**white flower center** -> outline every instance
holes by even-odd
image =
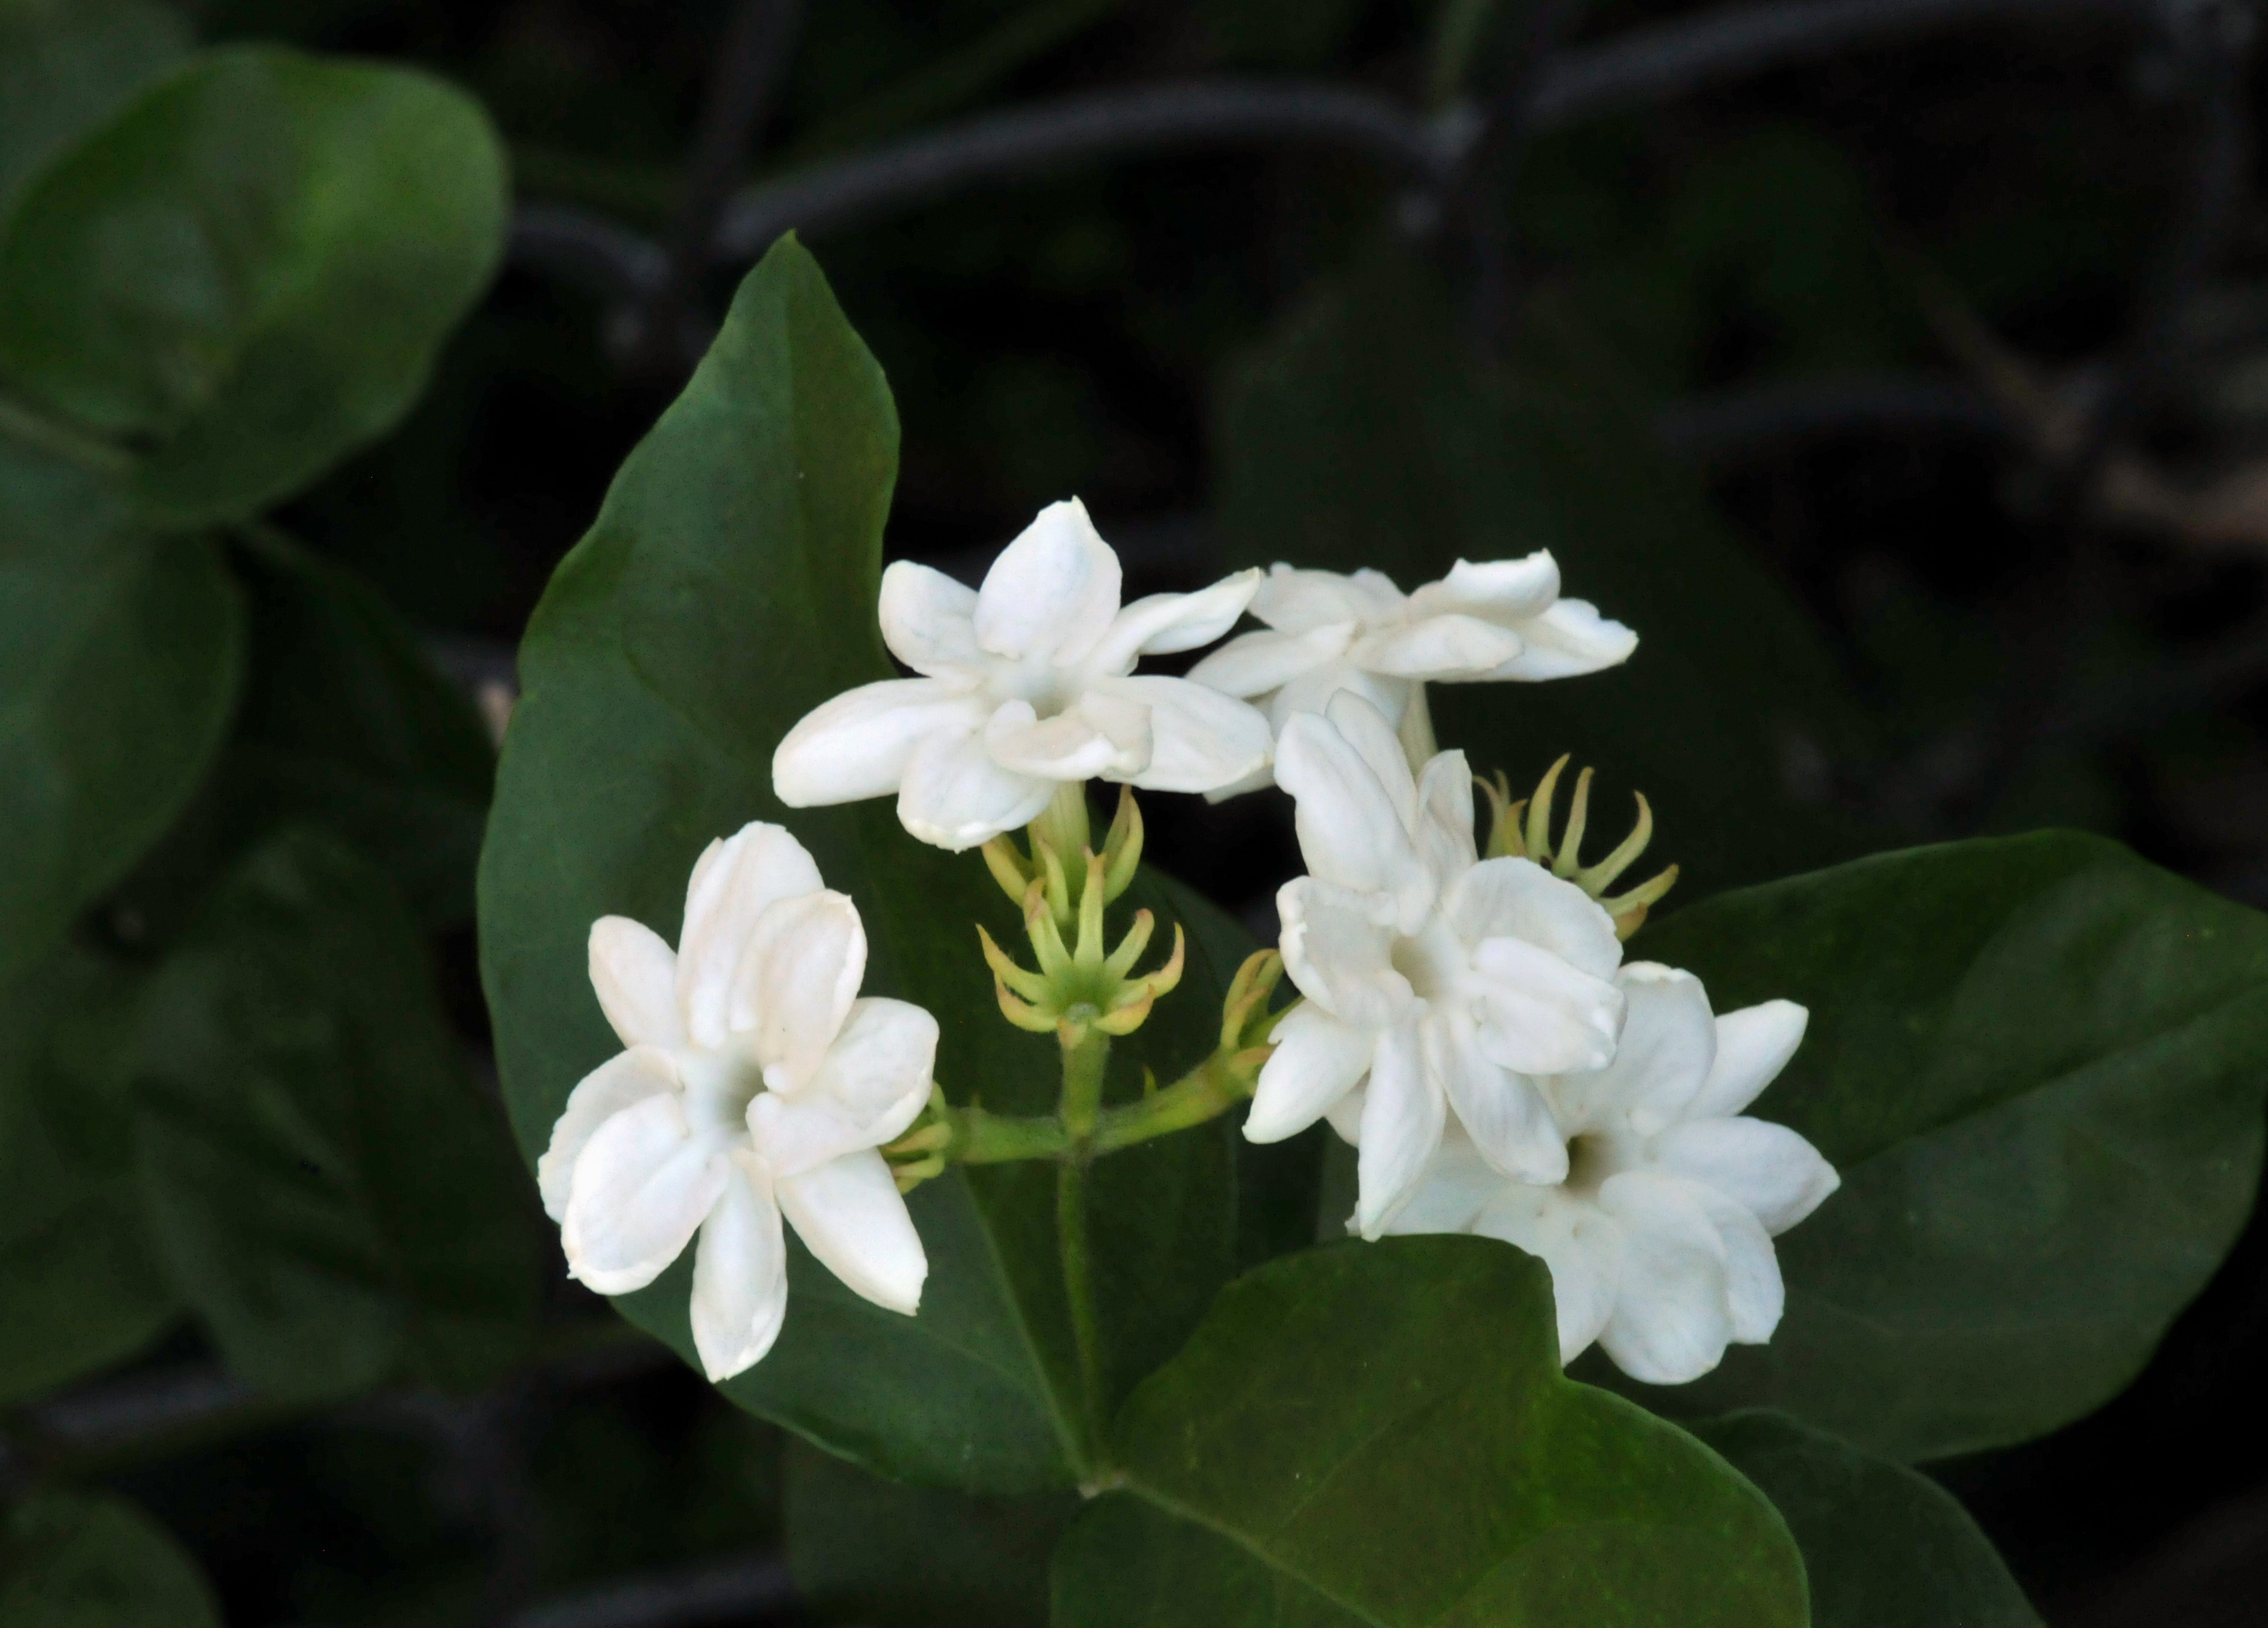
[[[748,1138],[746,1116],[748,1104],[763,1085],[762,1074],[754,1061],[727,1053],[684,1050],[675,1057],[685,1086],[684,1111],[695,1135],[728,1140]]]
[[[1043,659],[1007,660],[997,659],[990,663],[986,676],[986,691],[992,706],[1017,699],[1028,703],[1040,720],[1054,717],[1077,701],[1084,688],[1084,675],[1076,668],[1061,667]]]
[[[1395,938],[1389,951],[1390,963],[1409,983],[1415,995],[1431,1003],[1439,1002],[1457,991],[1465,983],[1469,971],[1469,954],[1465,946],[1440,917],[1429,918],[1416,936]]]

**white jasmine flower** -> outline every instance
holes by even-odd
[[[651,1284],[697,1233],[690,1321],[698,1353],[712,1382],[743,1371],[767,1353],[783,1324],[787,1293],[782,1214],[820,1262],[865,1299],[912,1315],[926,1276],[926,1256],[880,1147],[903,1132],[928,1100],[939,1026],[925,1010],[897,1000],[858,997],[867,951],[860,917],[848,896],[825,889],[810,854],[783,828],[757,821],[703,852],[690,878],[678,952],[638,922],[608,916],[592,927],[589,972],[601,1008],[628,1049],[586,1076],[571,1094],[537,1168],[542,1204],[561,1228],[570,1273],[601,1294],[622,1294]]]
[[[1533,1076],[1602,1067],[1614,1056],[1624,998],[1612,981],[1621,948],[1610,916],[1580,888],[1525,858],[1476,859],[1471,777],[1461,751],[1437,754],[1414,780],[1391,725],[1373,704],[1353,694],[1331,698],[1327,716],[1292,716],[1278,747],[1277,777],[1296,801],[1296,829],[1310,872],[1278,892],[1285,968],[1307,999],[1277,1024],[1244,1132],[1253,1141],[1274,1141],[1302,1131],[1368,1080],[1360,1113],[1359,1227],[1376,1237],[1434,1155],[1451,1110],[1491,1167],[1530,1181],[1556,1182],[1567,1173],[1567,1150]]]
[[[1448,1137],[1414,1197],[1384,1229],[1390,1233],[1469,1232],[1505,1240],[1545,1260],[1551,1273],[1564,1362],[1597,1341],[1623,1371],[1647,1383],[1684,1383],[1716,1367],[1728,1343],[1765,1343],[1781,1317],[1785,1293],[1771,1238],[1799,1223],[1840,1185],[1837,1171],[1796,1131],[1742,1115],[1796,1051],[1808,1019],[1804,1007],[1782,999],[1713,1017],[1703,985],[1692,975],[1653,963],[1632,963],[1618,972],[1628,1013],[1616,1058],[1602,1071],[1548,1078],[1540,1083],[1570,1146],[1569,1172],[1557,1184],[1524,1184],[1491,1168],[1469,1138]],[[1368,1123],[1341,1114],[1351,1131],[1366,1136]]]
[[[892,653],[922,677],[873,682],[836,697],[802,719],[780,744],[772,761],[775,793],[792,807],[837,803],[895,793],[902,823],[921,841],[959,851],[1031,821],[1047,807],[1057,785],[1099,777],[1156,791],[1211,792],[1264,769],[1271,744],[1267,720],[1252,708],[1189,680],[1133,674],[1139,655],[1189,651],[1222,636],[1250,602],[1261,573],[1248,571],[1197,593],[1153,595],[1121,608],[1121,566],[1077,499],[1050,505],[1001,553],[976,592],[931,569],[901,561],[884,572],[879,601],[882,635]]]
[[[1291,715],[1322,711],[1333,694],[1349,689],[1370,701],[1398,730],[1410,725],[1425,681],[1540,681],[1594,672],[1628,659],[1638,637],[1585,600],[1561,599],[1559,569],[1548,549],[1521,558],[1478,564],[1459,560],[1446,578],[1404,594],[1388,577],[1370,569],[1346,575],[1277,564],[1252,599],[1250,612],[1267,627],[1232,639],[1191,670],[1190,679],[1265,708],[1279,737]],[[1431,754],[1430,722],[1418,734],[1421,756]],[[1265,784],[1264,777],[1241,784],[1234,791]]]

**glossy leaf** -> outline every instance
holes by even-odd
[[[136,1160],[155,1234],[170,1272],[234,1369],[280,1396],[338,1395],[398,1374],[454,1386],[482,1383],[524,1352],[541,1271],[528,1201],[495,1109],[478,1095],[438,1007],[425,949],[398,896],[366,861],[324,836],[287,833],[254,851],[220,888],[158,969],[138,1009]]]
[[[806,711],[844,688],[892,674],[875,627],[881,532],[895,475],[897,429],[887,387],[806,253],[791,239],[750,275],[696,378],[621,470],[595,526],[554,576],[522,651],[524,693],[505,745],[481,883],[483,969],[513,1123],[532,1161],[578,1079],[618,1050],[586,982],[586,934],[599,915],[630,915],[674,940],[688,873],[704,844],[755,818],[781,821],[811,849],[827,881],[858,902],[871,944],[865,990],[917,1001],[940,1018],[939,1079],[949,1094],[1007,1112],[1048,1109],[1059,1088],[1056,1045],[1001,1022],[972,924],[1018,942],[1016,917],[975,855],[946,856],[907,836],[887,803],[791,812],[772,799],[769,762],[777,741]],[[990,1167],[927,1183],[911,1199],[931,1265],[920,1315],[909,1320],[860,1301],[797,1251],[784,1331],[771,1355],[725,1388],[735,1400],[871,1467],[917,1481],[1012,1492],[1064,1484],[1073,1476],[1082,1412],[1054,1244],[1052,1168]],[[1115,1397],[1176,1348],[1233,1266],[1233,1127],[1219,1123],[1101,1161],[1093,1185],[1109,1385]],[[1205,934],[1194,939],[1182,987],[1114,1057],[1112,1093],[1138,1092],[1142,1063],[1169,1079],[1210,1050],[1226,976]],[[621,1304],[633,1319],[688,1353],[689,1258]],[[1127,901],[1175,914],[1152,881]]]
[[[1986,1536],[1952,1496],[1920,1473],[1874,1458],[1782,1415],[1757,1410],[1701,1424],[1695,1433],[1773,1499],[1801,1549],[1810,1585],[1813,1628],[2040,1628],[2040,1621]]]
[[[217,551],[202,539],[82,536],[0,541],[0,837],[10,860],[0,871],[0,977],[25,969],[57,945],[74,914],[114,881],[155,842],[195,790],[219,748],[238,689],[243,635],[241,602]]]
[[[1624,667],[1550,682],[1428,686],[1441,744],[1466,748],[1477,772],[1506,771],[1521,796],[1556,757],[1570,750],[1601,770],[1594,853],[1618,840],[1631,788],[1645,792],[1660,819],[1653,854],[1684,866],[1689,894],[1774,875],[1852,851],[1852,836],[1835,817],[1791,794],[1788,766],[1843,747],[1859,726],[1821,631],[1651,443],[1651,429],[1609,406],[1582,365],[1533,346],[1525,372],[1506,379],[1478,369],[1432,274],[1399,254],[1381,251],[1302,311],[1228,377],[1217,415],[1222,527],[1233,563],[1383,570],[1406,590],[1441,577],[1460,556],[1479,562],[1552,549],[1567,592],[1639,630],[1640,645]]]
[[[1811,1009],[1810,1030],[1790,1067],[1752,1110],[1804,1133],[1842,1170],[1843,1189],[1778,1244],[1789,1293],[1786,1319],[1768,1347],[1734,1349],[1715,1375],[1646,1399],[1682,1413],[1769,1404],[1893,1458],[1925,1459],[2023,1440],[2080,1417],[2121,1390],[2147,1359],[2169,1322],[2205,1283],[2242,1227],[2260,1182],[2268,1029],[2268,922],[2089,836],[2047,833],[1895,852],[1708,901],[1644,933],[1639,952],[1697,972],[1719,1011],[1783,996]]]
[[[188,28],[177,11],[146,0],[11,0],[0,7],[0,220],[28,179],[86,130],[99,125],[132,96],[177,63],[188,47]]]
[[[133,455],[129,480],[147,518],[173,525],[242,515],[302,487],[337,459],[393,426],[417,395],[438,345],[486,285],[500,254],[506,203],[501,151],[480,108],[463,94],[416,73],[310,59],[281,50],[242,48],[203,54],[151,90],[40,176],[0,233],[0,379],[24,407]]]
[[[0,1551],[0,1619],[13,1628],[218,1628],[220,1618],[210,1588],[182,1546],[130,1504],[117,1498],[51,1492],[26,1499],[9,1513]]]
[[[882,1628],[1049,1628],[1049,1562],[1056,1542],[1080,1506],[1071,1494],[986,1499],[906,1486],[879,1478],[810,1447],[791,1442],[784,1462],[786,1545],[799,1593],[818,1624]]]
[[[1331,1245],[1263,1267],[1233,1284],[1185,1351],[1138,1389],[1117,1422],[1114,1443],[1129,1485],[1089,1505],[1059,1551],[1053,1583],[1058,1628],[1130,1628],[1180,1624],[1479,1628],[1484,1624],[1756,1628],[1806,1623],[1804,1570],[1785,1525],[1759,1492],[1685,1433],[1613,1396],[1560,1376],[1547,1269],[1508,1245],[1460,1236]]]

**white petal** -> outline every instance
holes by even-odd
[[[1481,1051],[1471,1021],[1461,1013],[1437,1010],[1428,1013],[1421,1025],[1426,1064],[1444,1089],[1450,1108],[1485,1161],[1514,1181],[1547,1185],[1564,1182],[1569,1170],[1566,1146],[1543,1094],[1534,1080],[1498,1066]]]
[[[1146,744],[1131,755],[1077,711],[1065,711],[1040,721],[1029,702],[1016,700],[1003,704],[988,721],[983,739],[993,763],[1012,773],[1060,782],[1086,781],[1113,769],[1138,768],[1148,760]]]
[[[1090,672],[1099,674],[1130,672],[1138,655],[1174,653],[1196,648],[1220,637],[1241,617],[1259,586],[1262,573],[1256,568],[1233,575],[1196,593],[1149,595],[1120,610],[1108,632],[1085,659]]]
[[[1592,604],[1580,600],[1562,600],[1540,615],[1519,624],[1524,647],[1521,653],[1482,677],[1501,680],[1541,681],[1594,673],[1626,661],[1637,648],[1638,636],[1626,626],[1602,616]]]
[[[1382,1032],[1374,1052],[1361,1127],[1358,1167],[1359,1197],[1356,1222],[1364,1238],[1374,1241],[1413,1191],[1442,1139],[1447,1108],[1444,1094],[1425,1069],[1416,1023],[1405,1023]]]
[[[678,999],[687,1034],[696,1045],[712,1049],[724,1043],[733,982],[756,920],[776,902],[818,890],[824,886],[814,861],[794,836],[777,825],[758,821],[745,826],[730,838],[712,841],[697,861],[689,879],[678,954]]]
[[[771,1090],[799,1088],[810,1079],[843,1024],[864,976],[868,948],[858,910],[847,895],[824,890],[778,902],[758,917],[733,990],[731,1033],[747,1037]]]
[[[1527,1075],[1559,1074],[1601,1068],[1612,1057],[1623,1015],[1623,996],[1614,984],[1580,970],[1553,954],[1515,938],[1484,939],[1473,953],[1476,992],[1480,996],[1479,1044],[1487,1056],[1502,1066]]]
[[[982,735],[973,733],[957,739],[934,739],[924,745],[909,762],[898,798],[897,814],[905,829],[919,840],[957,852],[1027,824],[1049,805],[1056,782],[1004,770],[993,762]]]
[[[1371,674],[1344,659],[1326,663],[1286,683],[1268,700],[1267,711],[1279,740],[1291,718],[1302,713],[1326,714],[1330,702],[1342,693],[1354,693],[1368,702],[1398,727],[1420,685],[1415,681]]]
[[[977,601],[976,592],[941,572],[913,562],[901,561],[889,565],[881,575],[878,615],[884,642],[897,659],[917,672],[934,677],[980,668],[984,659],[976,641],[973,618]]]
[[[1330,697],[1324,709],[1324,716],[1369,768],[1392,804],[1396,819],[1406,831],[1414,831],[1417,823],[1418,795],[1415,779],[1394,719],[1359,693],[1343,690]]]
[[[1367,1085],[1359,1085],[1327,1110],[1325,1119],[1340,1139],[1351,1146],[1359,1146],[1361,1117],[1367,1102]]]
[[[1104,777],[1128,782],[1142,789],[1192,792],[1207,792],[1240,781],[1268,764],[1272,748],[1272,735],[1265,715],[1247,704],[1185,679],[1160,676],[1131,676],[1097,681],[1088,696],[1146,707],[1151,745],[1146,766],[1130,771],[1113,769]]]
[[[1671,1127],[1656,1139],[1652,1162],[1658,1169],[1710,1187],[1753,1213],[1768,1233],[1776,1236],[1800,1222],[1839,1187],[1839,1175],[1806,1139],[1790,1128],[1750,1118],[1699,1120]]]
[[[574,1164],[561,1239],[571,1274],[600,1294],[621,1294],[646,1285],[677,1257],[712,1206],[724,1186],[730,1163],[721,1143],[693,1134],[677,1095],[654,1094],[610,1116],[592,1134]]]
[[[1404,626],[1372,634],[1356,644],[1350,652],[1351,659],[1372,671],[1409,679],[1449,681],[1473,678],[1490,672],[1517,658],[1525,648],[1522,639],[1511,630],[1468,615],[1434,615]]]
[[[1478,563],[1458,560],[1443,581],[1421,586],[1411,593],[1410,608],[1412,617],[1464,612],[1499,623],[1516,623],[1543,614],[1558,599],[1561,585],[1560,571],[1550,550],[1538,550],[1521,558]]]
[[[1373,627],[1398,617],[1404,598],[1390,579],[1376,571],[1363,571],[1350,576],[1319,570],[1298,570],[1281,563],[1274,565],[1256,593],[1250,608],[1256,618],[1285,633],[1303,633],[1336,622]]]
[[[1623,968],[1615,979],[1625,999],[1624,1022],[1612,1060],[1603,1069],[1554,1083],[1561,1104],[1574,1123],[1594,1126],[1621,1122],[1640,1136],[1651,1136],[1685,1117],[1713,1062],[1716,1028],[1702,984],[1691,974],[1642,961]]]
[[[593,923],[587,951],[589,976],[602,1012],[626,1047],[643,1045],[671,1046],[684,1044],[686,1037],[676,992],[676,957],[665,940],[644,925],[628,917],[608,916]]]
[[[1785,1308],[1785,1288],[1770,1235],[1754,1215],[1741,1204],[1705,1186],[1689,1182],[1684,1190],[1716,1225],[1726,1255],[1727,1308],[1731,1342],[1755,1344],[1767,1343],[1780,1321]]]
[[[886,1161],[877,1152],[853,1153],[777,1183],[777,1200],[788,1220],[812,1254],[850,1288],[875,1304],[911,1316],[917,1310],[927,1265],[920,1240]]]
[[[1472,1232],[1513,1244],[1544,1261],[1550,1272],[1562,1365],[1571,1362],[1597,1338],[1612,1314],[1620,1290],[1624,1243],[1621,1224],[1590,1203],[1572,1197],[1563,1189],[1506,1183],[1499,1178],[1497,1190],[1471,1226]]]
[[[1500,857],[1478,863],[1460,878],[1441,909],[1461,938],[1471,945],[1493,938],[1516,938],[1545,949],[1574,967],[1600,979],[1611,978],[1621,960],[1621,945],[1610,916],[1575,884],[1555,877],[1530,859]]]
[[[549,1142],[537,1166],[539,1193],[546,1213],[555,1222],[564,1220],[575,1165],[594,1132],[615,1115],[652,1096],[676,1093],[682,1088],[677,1072],[666,1052],[642,1045],[618,1054],[585,1077],[575,1087],[553,1130]]]
[[[784,1319],[787,1300],[784,1243],[770,1175],[744,1153],[735,1160],[730,1178],[698,1234],[690,1308],[692,1334],[707,1378],[714,1384],[744,1371],[769,1353]]]
[[[1290,978],[1306,997],[1346,1024],[1370,1029],[1382,1028],[1409,1014],[1415,997],[1406,978],[1391,965],[1391,930],[1377,919],[1376,901],[1305,876],[1278,889],[1279,946]]]
[[[1355,623],[1331,623],[1300,634],[1287,634],[1270,630],[1257,630],[1237,637],[1198,662],[1187,675],[1190,681],[1246,700],[1271,691],[1343,656],[1355,633]]]
[[[1785,999],[1767,1002],[1717,1016],[1715,1059],[1707,1079],[1691,1105],[1688,1116],[1696,1119],[1728,1117],[1744,1111],[1782,1072],[1801,1043],[1808,1024],[1807,1008]]]
[[[1275,1050],[1261,1070],[1244,1129],[1245,1138],[1258,1144],[1280,1141],[1306,1130],[1353,1089],[1368,1072],[1377,1036],[1374,1030],[1357,1028],[1339,1021],[1321,1006],[1309,1001],[1296,1007],[1278,1021],[1271,1035]]]
[[[877,1147],[897,1138],[919,1115],[929,1096],[938,1030],[934,1019],[920,1008],[895,1000],[871,998],[856,1003],[840,1036],[808,1086],[794,1092],[760,1092],[748,1104],[747,1121],[755,1146],[772,1172],[781,1177],[798,1175],[847,1153]]]
[[[1717,1366],[1731,1335],[1725,1246],[1714,1223],[1680,1182],[1635,1171],[1612,1176],[1601,1187],[1599,1206],[1623,1225],[1624,1240],[1620,1286],[1613,1313],[1601,1333],[1600,1343],[1617,1366],[1632,1377],[1654,1385],[1684,1383]]]
[[[1441,1145],[1403,1206],[1389,1218],[1381,1231],[1385,1236],[1469,1232],[1484,1208],[1505,1185],[1505,1178],[1484,1161],[1468,1138],[1453,1125],[1446,1127]]]
[[[1418,812],[1414,830],[1415,847],[1439,896],[1447,897],[1454,883],[1477,863],[1474,823],[1474,782],[1463,751],[1438,753],[1425,766],[1418,786]]]
[[[1119,608],[1123,574],[1116,556],[1097,534],[1081,502],[1074,498],[1049,505],[993,562],[979,591],[973,619],[977,639],[984,650],[1012,659],[1031,658],[1066,664],[1081,659],[1107,632]]]
[[[1292,716],[1284,726],[1275,754],[1277,783],[1295,799],[1295,827],[1309,873],[1325,881],[1359,892],[1384,894],[1394,899],[1397,920],[1414,896],[1420,909],[1429,888],[1409,833],[1398,814],[1393,796],[1353,744],[1325,718],[1305,713]]]
[[[896,792],[915,751],[939,736],[959,736],[980,727],[985,715],[984,703],[966,681],[920,678],[873,682],[839,695],[806,716],[781,741],[772,758],[773,789],[781,802],[792,807],[832,805]]]

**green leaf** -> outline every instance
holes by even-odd
[[[180,1303],[156,1260],[114,1115],[107,1119],[115,1141],[107,1160],[78,1145],[49,1116],[58,1095],[86,1088],[86,1081],[63,1078],[54,1032],[83,1003],[75,950],[0,986],[0,1404],[26,1399],[70,1379],[108,1366],[147,1346],[180,1314]]]
[[[1844,1187],[1778,1245],[1789,1293],[1786,1318],[1769,1346],[1734,1349],[1716,1374],[1646,1399],[1682,1413],[1772,1405],[1887,1456],[1915,1460],[1980,1449],[2040,1434],[2088,1412],[2123,1389],[2223,1257],[2245,1222],[2260,1181],[2268,1028],[2268,923],[2091,836],[2043,833],[1892,853],[1707,901],[1639,935],[1635,953],[1693,969],[1719,1012],[1782,996],[1810,1008],[1810,1031],[1793,1063],[1752,1111],[1802,1132],[1842,1171]]]
[[[1660,816],[1653,854],[1684,866],[1688,889],[1712,889],[1845,856],[1855,844],[1837,818],[1790,795],[1788,764],[1845,748],[1858,721],[1822,633],[1789,594],[1739,543],[1653,443],[1651,430],[1604,401],[1583,359],[1536,354],[1516,380],[1479,370],[1432,273],[1399,254],[1381,251],[1300,313],[1226,379],[1216,416],[1223,532],[1233,563],[1383,570],[1406,590],[1442,576],[1456,560],[1514,557],[1549,547],[1562,568],[1566,592],[1639,630],[1641,643],[1629,664],[1605,673],[1545,683],[1432,685],[1428,691],[1441,743],[1467,749],[1476,772],[1506,770],[1521,797],[1558,755],[1573,750],[1604,777],[1593,819],[1620,833],[1619,799],[1641,790]]]
[[[306,484],[328,466],[394,425],[418,394],[438,347],[485,287],[499,259],[507,203],[497,138],[475,102],[423,74],[314,60],[277,49],[240,48],[204,54],[144,94],[40,177],[0,234],[0,379],[26,408],[135,455],[129,477],[141,511],[155,523],[182,525],[244,515]]]
[[[777,742],[806,711],[845,688],[891,674],[874,620],[882,530],[895,474],[898,429],[886,385],[807,254],[792,239],[776,247],[744,284],[711,351],[681,396],[622,467],[595,526],[554,576],[521,652],[525,691],[506,742],[480,885],[483,968],[509,1103],[531,1162],[579,1078],[619,1050],[587,984],[586,935],[599,915],[626,914],[674,939],[688,872],[704,844],[757,818],[782,822],[810,848],[828,883],[856,899],[871,943],[865,990],[918,1002],[941,1020],[939,1079],[950,1096],[1010,1113],[1051,1109],[1059,1086],[1057,1045],[1002,1023],[972,924],[1018,942],[1017,916],[974,855],[947,856],[905,835],[887,803],[790,812],[772,798],[769,762]],[[869,1306],[796,1252],[785,1330],[771,1355],[725,1389],[733,1399],[873,1468],[911,1480],[1005,1492],[1064,1484],[1073,1477],[1082,1408],[1054,1246],[1052,1167],[1002,1165],[928,1182],[910,1200],[932,1267],[920,1315],[911,1320]],[[1219,1123],[1100,1161],[1092,1183],[1108,1383],[1114,1399],[1180,1344],[1234,1263],[1233,1127]],[[1113,1057],[1113,1096],[1138,1093],[1143,1063],[1169,1079],[1211,1050],[1226,977],[1208,931],[1193,936],[1183,985]],[[651,1287],[618,1303],[631,1318],[687,1353],[689,1256]],[[1147,879],[1124,903],[1159,910],[1162,949],[1178,910]]]
[[[1682,1431],[1559,1374],[1548,1270],[1509,1246],[1462,1236],[1332,1244],[1259,1269],[1230,1286],[1185,1350],[1134,1393],[1114,1434],[1128,1487],[1090,1504],[1058,1551],[1053,1587],[1059,1628],[1263,1624],[1569,1628],[1756,1628],[1807,1623],[1804,1569],[1785,1525],[1759,1492]]]
[[[1925,1476],[1870,1456],[1782,1415],[1758,1410],[1697,1425],[1696,1433],[1769,1495],[1786,1520],[1804,1555],[1815,1628],[2040,1628],[2040,1620],[1987,1538],[1954,1498]]]
[[[1075,1498],[1062,1494],[1016,1499],[982,1499],[909,1487],[881,1479],[801,1443],[791,1441],[785,1460],[785,1542],[798,1590],[817,1622],[877,1628],[1049,1628],[1049,1564],[1056,1542],[1080,1506]]]
[[[0,1549],[0,1619],[13,1628],[219,1628],[220,1618],[210,1590],[192,1559],[178,1543],[131,1504],[118,1498],[48,1492],[29,1499],[10,1512]]]
[[[269,535],[238,555],[250,612],[248,678],[224,771],[247,823],[315,822],[338,833],[384,868],[426,922],[445,926],[470,917],[479,847],[493,782],[494,754],[482,722],[460,689],[437,667],[387,602],[357,576],[281,538]]]
[[[365,860],[320,835],[287,833],[254,852],[218,889],[157,972],[138,1009],[136,1163],[169,1272],[201,1315],[231,1366],[275,1394],[303,1397],[344,1393],[398,1374],[460,1387],[482,1383],[523,1354],[541,1273],[525,1190],[495,1110],[479,1096],[439,1010],[423,946],[395,893]]]
[[[4,220],[18,191],[45,163],[85,132],[107,120],[132,96],[173,65],[188,48],[188,29],[178,11],[144,0],[0,0],[0,220]]]
[[[203,540],[87,536],[0,541],[0,841],[10,858],[0,871],[0,978],[25,969],[59,942],[72,917],[139,859],[188,799],[218,749],[239,686],[243,637],[241,604],[217,552]]]

